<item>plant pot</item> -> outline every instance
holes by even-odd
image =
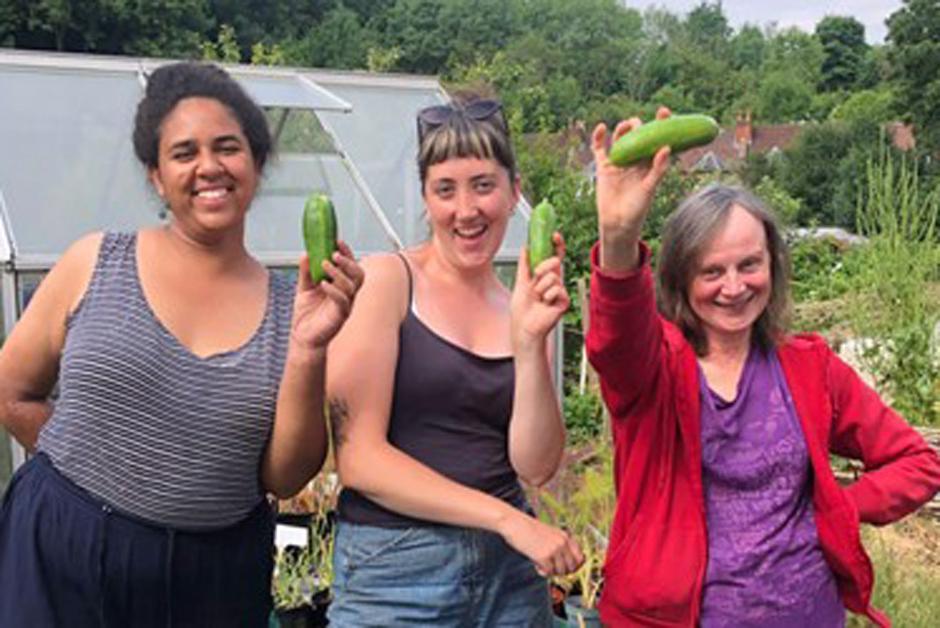
[[[314,624],[314,608],[308,605],[304,605],[299,607],[287,609],[276,609],[275,613],[279,628],[312,628],[318,624]]]
[[[564,588],[553,582],[549,584],[549,591],[552,610],[555,617],[564,620],[566,617],[564,606],[564,602],[568,594]],[[562,625],[567,625],[564,621]]]
[[[579,628],[583,626],[586,628],[601,628],[601,624],[597,608],[585,608],[582,604],[580,596],[570,596],[565,601],[565,609],[567,617],[567,625],[573,628]]]
[[[331,593],[329,589],[323,589],[313,594],[312,599],[313,606],[311,615],[313,628],[325,628],[328,624],[327,613],[331,600]]]

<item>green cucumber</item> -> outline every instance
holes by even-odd
[[[309,259],[309,265],[310,275],[314,284],[328,278],[322,267],[322,261],[331,260],[333,254],[337,249],[337,222],[333,204],[327,195],[314,193],[310,195],[305,203],[303,215],[303,236]]]
[[[620,137],[613,145],[609,155],[611,163],[620,167],[626,167],[638,162],[651,159],[660,148],[668,145],[674,155],[684,150],[711,142],[718,134],[720,129],[717,123],[712,117],[700,114],[685,114],[672,116],[644,124]]]
[[[531,212],[528,229],[528,242],[527,246],[530,272],[534,274],[536,267],[543,261],[555,254],[555,247],[553,239],[553,235],[557,229],[557,218],[555,208],[546,200],[542,200]]]

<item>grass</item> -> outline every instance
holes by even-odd
[[[895,524],[881,528],[866,526],[863,530],[863,542],[874,564],[875,572],[875,588],[872,605],[888,614],[896,628],[934,628],[940,624],[940,523],[921,517],[914,516]],[[851,615],[846,625],[852,628],[861,628],[871,625],[866,617]]]

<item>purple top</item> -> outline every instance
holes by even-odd
[[[811,499],[812,472],[804,439],[777,356],[752,348],[738,385],[737,398],[729,403],[710,390],[700,369],[703,476],[708,538],[708,562],[702,602],[701,627],[772,628],[795,626],[844,627],[845,613],[833,575],[820,550]]]

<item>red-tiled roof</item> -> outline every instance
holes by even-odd
[[[791,145],[803,127],[797,124],[778,124],[752,126],[752,142],[749,148],[735,143],[735,128],[722,129],[714,141],[707,145],[691,149],[681,154],[678,158],[679,168],[685,171],[691,171],[699,161],[709,153],[713,154],[723,168],[728,168],[732,164],[743,160],[748,154],[769,152],[775,149],[784,150]]]

